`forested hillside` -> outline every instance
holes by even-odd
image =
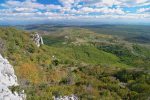
[[[27,100],[53,100],[52,96],[61,96],[74,94],[81,100],[149,100],[150,96],[150,45],[146,42],[145,44],[131,41],[126,38],[119,37],[118,35],[107,34],[103,34],[87,29],[75,27],[69,27],[54,29],[55,31],[46,30],[46,32],[42,30],[37,30],[42,36],[44,41],[44,45],[37,47],[33,41],[31,35],[35,34],[35,30],[33,31],[28,31],[15,29],[15,28],[6,27],[4,28],[0,28],[0,53],[9,60],[14,67],[19,81],[20,86],[16,87],[12,87],[12,91],[18,91],[24,89],[27,96]]]

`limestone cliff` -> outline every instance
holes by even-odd
[[[0,100],[25,100],[26,96],[24,93],[24,91],[21,92],[23,93],[19,93],[15,92],[13,94],[9,88],[11,86],[16,86],[18,85],[17,80],[17,78],[14,72],[14,71],[13,67],[9,64],[8,60],[3,58],[0,53]]]
[[[33,40],[38,47],[39,47],[44,44],[42,36],[41,36],[37,33],[33,35],[32,36]]]

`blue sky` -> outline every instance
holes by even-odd
[[[129,23],[127,24],[134,23],[145,24],[150,24],[150,0],[0,0],[0,25],[3,24],[10,24],[14,25],[19,24],[28,24],[58,22],[80,22],[103,23]]]

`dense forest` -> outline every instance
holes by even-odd
[[[148,36],[150,36],[149,28],[143,26],[140,30],[136,25],[134,30],[131,31],[129,26],[100,26],[93,28],[92,26],[78,27],[45,27],[37,26],[31,27],[23,27],[25,30],[8,27],[0,27],[0,53],[9,60],[14,67],[16,73],[19,81],[20,86],[10,87],[12,91],[17,91],[24,90],[27,95],[27,100],[53,100],[52,96],[61,96],[74,94],[81,100],[149,100],[150,98],[150,40]],[[31,34],[35,34],[35,31],[42,35],[44,41],[44,45],[37,47],[35,43],[31,40]],[[137,33],[137,28],[139,29]],[[123,32],[122,34],[118,32]],[[127,31],[120,31],[125,30]]]

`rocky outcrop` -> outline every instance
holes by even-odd
[[[12,92],[9,88],[9,87],[14,86],[18,86],[17,79],[16,75],[15,75],[13,67],[9,64],[8,60],[3,58],[0,53],[0,100],[25,100],[26,96],[24,93],[24,91],[23,91],[20,93],[14,92],[13,94]]]
[[[56,100],[79,100],[78,97],[72,94],[73,95],[67,96],[63,96],[55,97],[54,95],[53,99]]]
[[[38,47],[39,47],[44,44],[42,36],[41,36],[37,33],[35,34],[33,34],[32,37],[33,40]]]

